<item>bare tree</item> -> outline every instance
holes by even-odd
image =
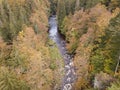
[[[118,70],[120,62],[120,54],[118,60],[115,71],[115,75],[116,74]]]

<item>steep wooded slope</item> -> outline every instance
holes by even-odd
[[[48,28],[49,7],[49,2],[46,0],[1,0],[0,3],[0,84],[0,90],[51,90],[59,88],[60,85],[63,72],[63,62],[58,50],[54,44],[48,38],[48,32],[47,34]],[[55,48],[50,48],[49,45],[53,45],[54,47]]]
[[[74,15],[70,15],[66,16],[62,22],[61,28],[60,29],[62,34],[64,35],[67,42],[67,48],[70,54],[74,54],[74,63],[76,71],[78,78],[75,84],[75,90],[83,90],[87,88],[92,83],[90,79],[94,80],[93,77],[102,71],[112,76],[116,74],[115,71],[119,58],[119,40],[116,39],[119,38],[119,24],[118,26],[119,20],[119,15],[120,11],[118,7],[111,12],[109,10],[108,11],[106,6],[99,3],[95,6],[93,8],[87,9],[84,11],[83,9],[76,12],[75,13]],[[104,85],[99,88],[104,88],[105,83]],[[119,72],[118,67],[117,68],[117,72]],[[100,81],[100,77],[99,80],[97,81]]]

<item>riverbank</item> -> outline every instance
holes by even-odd
[[[72,90],[76,75],[75,77],[75,74],[73,62],[72,60],[73,60],[71,56],[69,55],[68,54],[67,50],[65,46],[65,41],[61,36],[58,30],[58,25],[57,27],[58,23],[57,25],[57,20],[56,16],[52,16],[51,18],[50,16],[49,23],[50,25],[49,36],[56,44],[61,54],[64,61],[65,68],[64,66],[65,72],[62,83],[61,82],[62,85],[61,90]]]

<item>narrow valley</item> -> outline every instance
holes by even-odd
[[[50,25],[49,36],[56,44],[59,49],[60,52],[64,60],[65,68],[65,74],[62,82],[61,89],[62,90],[72,90],[73,82],[74,84],[75,79],[76,75],[75,77],[75,72],[73,63],[72,59],[73,61],[73,57],[70,55],[69,55],[65,46],[66,45],[65,41],[60,34],[59,35],[58,28],[57,19],[55,15],[54,15],[50,17],[49,22]]]
[[[0,90],[120,90],[120,0],[0,0]]]

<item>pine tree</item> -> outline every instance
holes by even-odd
[[[1,69],[0,72],[0,90],[30,90],[30,88],[22,81],[17,78],[16,75],[11,72],[10,73],[7,69],[3,68],[5,69]]]
[[[111,87],[108,88],[108,90],[120,90],[120,82],[115,82],[117,83],[113,83]]]
[[[58,21],[59,27],[61,25],[63,20],[66,15],[66,14],[65,1],[63,0],[58,0],[58,2],[57,6],[58,4],[57,9]]]

